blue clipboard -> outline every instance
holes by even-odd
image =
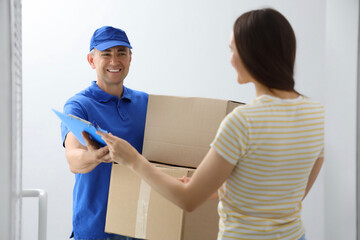
[[[101,129],[96,123],[92,123],[75,116],[70,114],[66,115],[60,112],[53,109],[52,110],[61,120],[80,142],[82,145],[86,146],[85,140],[84,139],[81,133],[84,131],[88,133],[89,133],[91,139],[99,144],[100,148],[106,145],[105,141],[97,134],[96,133],[97,130],[107,133],[108,133],[108,131]]]

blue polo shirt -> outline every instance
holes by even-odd
[[[142,149],[145,125],[148,97],[147,93],[132,90],[124,86],[123,95],[120,99],[101,90],[94,80],[88,88],[69,99],[64,106],[64,114],[71,114],[91,122],[96,122],[101,128],[106,130],[117,136],[126,140],[141,153]],[[92,171],[86,174],[75,174],[75,183],[73,193],[73,228],[72,237],[83,239],[98,239],[111,237],[116,235],[104,233],[110,177],[112,164],[110,163],[101,163]],[[61,127],[63,144],[69,131],[62,123]]]

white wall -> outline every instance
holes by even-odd
[[[61,144],[59,121],[51,111],[51,107],[62,111],[63,104],[70,96],[88,86],[91,80],[95,80],[95,73],[89,66],[86,60],[90,38],[94,30],[103,25],[111,25],[125,29],[134,49],[131,69],[125,83],[129,87],[157,94],[212,97],[248,102],[255,97],[253,86],[236,84],[236,75],[229,62],[229,39],[234,21],[240,14],[251,9],[270,6],[277,9],[287,17],[295,30],[298,46],[296,69],[297,90],[306,95],[324,102],[327,109],[327,118],[337,118],[338,126],[346,124],[348,119],[338,118],[333,103],[337,99],[346,98],[350,106],[344,110],[349,114],[355,101],[356,92],[341,92],[333,101],[323,90],[332,91],[329,80],[335,85],[336,79],[325,74],[331,67],[334,74],[338,73],[336,68],[326,64],[326,38],[330,33],[335,35],[339,29],[328,24],[335,21],[335,15],[328,15],[329,7],[326,0],[280,0],[276,1],[266,0],[229,0],[225,1],[207,0],[183,0],[179,1],[153,0],[135,0],[129,1],[107,0],[100,1],[89,0],[69,1],[41,0],[23,1],[23,81],[24,89],[23,188],[40,188],[48,190],[48,239],[55,240],[66,239],[71,231],[72,189],[75,177],[70,173]],[[324,168],[303,206],[303,218],[309,240],[336,239],[325,233],[325,215],[336,213],[330,208],[326,208],[324,203],[332,200],[325,198],[325,178]],[[36,239],[37,201],[26,198],[23,203],[23,235],[28,240]],[[354,18],[359,14],[353,0],[339,2],[351,9],[350,16],[344,20],[358,26]],[[348,151],[349,165],[355,169],[354,148],[342,141],[337,143]],[[344,176],[354,189],[353,172],[348,173],[348,166],[343,166],[341,174],[332,173],[336,177]],[[343,198],[350,199],[349,211],[355,211],[353,204],[355,200],[352,193],[344,192]],[[355,234],[354,221],[350,218],[350,223],[346,233]],[[352,74],[346,79],[352,83],[341,88],[351,87],[356,79]],[[357,51],[357,46],[349,45],[345,54]],[[344,37],[338,41],[346,41],[347,36],[356,38],[347,30]],[[355,125],[349,124],[347,133],[355,130]],[[333,226],[331,230],[341,234],[342,230]],[[338,154],[343,153],[336,148],[331,149]],[[334,165],[340,160],[330,158]],[[344,61],[343,70],[348,69]],[[357,26],[352,31],[357,34]],[[327,129],[326,136],[332,134]],[[350,58],[355,63],[356,59]]]
[[[326,239],[332,240],[343,239],[356,239],[356,190],[356,103],[358,55],[359,3],[357,0],[347,0],[345,1],[327,0],[326,33],[326,82],[323,86],[324,90],[324,98],[326,105],[326,117],[325,155],[326,163],[325,168],[326,176],[325,195],[326,199],[325,204],[325,209]]]

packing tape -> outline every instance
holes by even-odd
[[[137,238],[141,238],[145,239],[146,237],[146,231],[147,221],[148,209],[150,197],[151,187],[143,180],[141,180],[140,186],[138,203],[137,210],[136,222],[135,233],[135,237]]]

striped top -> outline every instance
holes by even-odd
[[[266,95],[262,95],[254,100],[251,104],[237,107],[222,121],[215,139],[211,145],[220,155],[235,166],[231,174],[219,190],[219,204],[218,209],[220,218],[218,239],[289,239],[298,240],[305,232],[300,218],[301,210],[301,201],[304,195],[309,175],[317,158],[323,154],[324,140],[324,108],[320,103],[301,96],[296,99],[281,99]]]

